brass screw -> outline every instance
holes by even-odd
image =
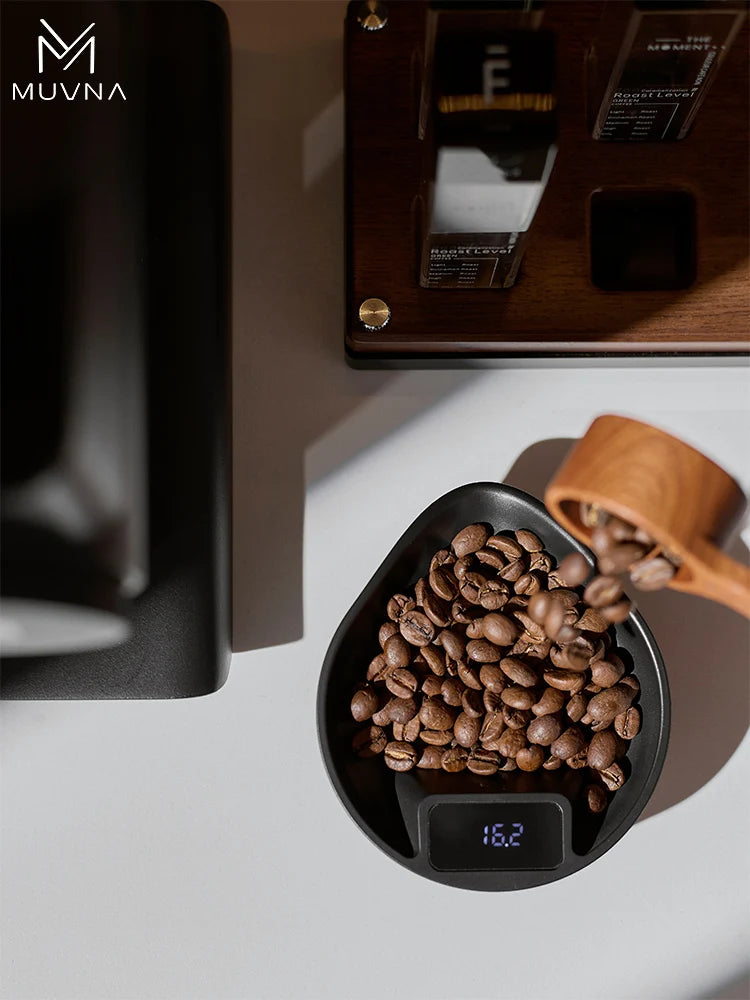
[[[374,331],[382,329],[388,324],[391,316],[391,312],[389,307],[385,301],[379,298],[369,298],[362,303],[359,308],[359,319],[367,330]]]
[[[366,31],[378,31],[385,27],[388,19],[388,14],[386,6],[378,0],[367,0],[361,6],[358,12],[357,19],[362,29]]]

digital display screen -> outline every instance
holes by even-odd
[[[561,806],[554,802],[490,803],[456,801],[439,803],[431,808],[428,821],[430,863],[436,870],[451,871],[485,870],[489,871],[554,869],[563,862],[563,814]]]

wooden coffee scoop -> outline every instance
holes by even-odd
[[[736,481],[706,456],[674,437],[647,424],[627,418],[607,415],[597,418],[569,454],[547,487],[544,502],[554,518],[580,541],[589,544],[592,529],[581,521],[580,503],[595,505],[643,530],[658,543],[652,554],[663,551],[680,566],[668,586],[675,590],[702,596],[727,606],[750,619],[750,569],[726,555],[719,547],[731,534],[746,509],[746,498]]]

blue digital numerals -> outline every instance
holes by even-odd
[[[507,835],[504,831],[505,824],[500,823],[484,826],[484,833],[483,842],[485,846],[496,847],[520,847],[520,838],[523,833],[525,827],[520,823],[512,823],[513,831]]]

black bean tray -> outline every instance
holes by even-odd
[[[625,784],[613,795],[605,812],[593,817],[578,800],[583,772],[562,768],[557,771],[515,772],[484,778],[465,771],[455,774],[420,770],[395,775],[379,757],[364,759],[354,756],[350,742],[358,727],[351,719],[349,704],[353,688],[363,677],[367,664],[378,649],[377,632],[385,617],[385,605],[392,594],[406,591],[423,575],[433,553],[448,544],[459,529],[472,522],[488,522],[497,531],[529,529],[541,538],[547,551],[558,560],[573,551],[582,552],[593,565],[591,553],[558,525],[539,501],[512,487],[495,483],[478,483],[459,487],[436,501],[417,518],[394,546],[338,627],[326,655],[319,683],[317,709],[319,738],[323,759],[337,796],[364,834],[393,860],[431,881],[468,889],[496,891],[530,888],[568,876],[595,861],[613,846],[637,820],[655,787],[666,755],[670,724],[670,699],[665,666],[655,641],[642,618],[635,612],[614,631],[619,654],[641,683],[639,701],[643,718],[642,729],[629,748],[627,756],[631,772]],[[471,865],[439,868],[432,862],[428,831],[430,809],[452,801],[475,807],[480,804],[552,803],[560,814],[561,860],[552,866],[498,871],[472,870]]]

